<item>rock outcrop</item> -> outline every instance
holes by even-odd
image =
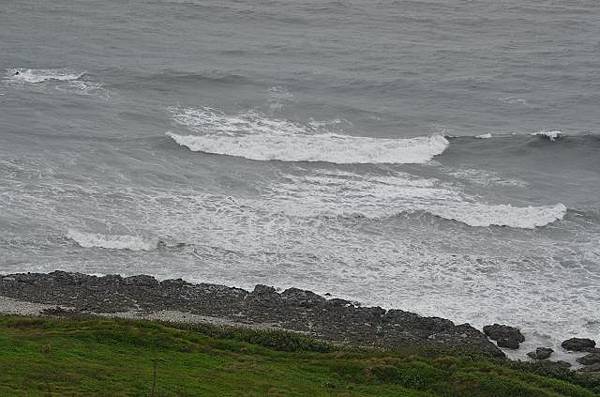
[[[585,351],[595,348],[596,342],[593,340],[585,338],[573,338],[563,341],[561,345],[564,349],[572,351]]]
[[[521,333],[519,329],[511,326],[496,324],[484,326],[483,330],[486,335],[491,339],[496,341],[499,347],[504,347],[512,349],[518,349],[521,342],[524,342],[525,338]]]
[[[85,274],[56,271],[48,274],[31,273],[0,276],[0,295],[26,301],[70,307],[79,312],[110,313],[129,311],[157,312],[163,310],[173,310],[226,319],[236,323],[257,324],[306,333],[323,340],[356,345],[389,348],[401,348],[412,346],[458,349],[482,353],[496,357],[504,357],[503,352],[487,339],[485,335],[468,324],[455,325],[451,320],[435,317],[422,317],[416,314],[400,310],[385,310],[379,307],[362,307],[344,299],[327,299],[310,291],[292,288],[279,293],[272,287],[259,285],[251,292],[241,289],[212,284],[190,284],[180,279],[159,281],[150,276],[143,275],[123,278],[117,275],[99,277]]]
[[[527,354],[530,358],[538,360],[544,360],[549,358],[554,351],[553,349],[549,348],[542,347],[538,347],[536,350],[528,353]]]
[[[580,357],[575,360],[581,364],[586,365],[600,364],[600,353],[591,353],[581,357]]]

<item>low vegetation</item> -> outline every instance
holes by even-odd
[[[297,334],[274,331],[262,331],[202,325],[177,326],[154,322],[78,317],[71,318],[0,316],[0,396],[369,396],[549,396],[600,396],[600,381],[549,366],[505,362],[447,352],[422,351],[385,352],[366,349],[354,350],[332,346]]]

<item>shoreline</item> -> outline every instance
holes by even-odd
[[[399,349],[416,346],[425,348],[455,350],[485,355],[499,359],[515,359],[515,352],[523,353],[523,346],[518,350],[501,349],[481,331],[468,324],[456,324],[442,317],[423,317],[417,314],[397,309],[386,310],[379,307],[364,307],[357,303],[337,298],[327,298],[306,290],[291,288],[279,293],[273,286],[257,285],[252,291],[215,284],[192,284],[180,279],[159,281],[148,275],[125,277],[114,275],[99,276],[59,271],[48,273],[21,273],[0,275],[0,313],[9,314],[69,316],[77,313],[120,318],[155,320],[176,323],[208,323],[214,325],[291,331],[337,344],[388,349]],[[578,366],[575,360],[579,354],[569,354],[574,370]],[[562,358],[558,351],[551,361]]]
[[[409,345],[435,348],[458,349],[504,359],[506,355],[481,332],[468,324],[455,325],[452,321],[438,317],[422,317],[416,314],[397,309],[385,310],[379,307],[363,307],[351,301],[336,298],[328,299],[309,291],[291,288],[279,293],[273,287],[258,285],[250,292],[242,289],[213,284],[191,284],[180,279],[158,281],[152,276],[142,275],[127,277],[115,275],[97,276],[59,271],[48,273],[19,273],[0,276],[0,296],[14,300],[16,307],[29,307],[28,312],[33,311],[31,304],[39,304],[38,313],[58,307],[70,312],[137,318],[161,319],[175,321],[202,321],[215,324],[278,329],[304,333],[321,340],[342,344],[389,349],[401,348]],[[11,303],[5,301],[1,308]]]

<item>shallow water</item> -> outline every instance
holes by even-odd
[[[521,326],[531,344],[553,345],[571,335],[600,337],[600,143],[598,110],[600,106],[600,6],[594,1],[375,1],[135,1],[24,1],[4,5],[0,13],[0,266],[1,272],[68,270],[90,273],[149,274],[252,288],[255,283],[306,288],[385,307],[396,307],[481,326],[494,321]]]

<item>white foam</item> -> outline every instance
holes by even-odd
[[[394,163],[398,164],[415,163],[425,163],[435,156],[442,153],[449,143],[442,136],[411,138],[413,139],[380,139],[356,137],[336,134],[302,135],[280,135],[276,136],[260,135],[250,135],[237,137],[206,135],[202,136],[180,135],[168,132],[167,135],[181,145],[195,151],[241,157],[253,160],[310,161],[314,162],[318,161],[342,164],[357,163]]]
[[[445,219],[458,221],[474,227],[503,226],[527,229],[543,226],[563,218],[568,209],[562,204],[543,206],[516,207],[509,204],[496,205],[479,202],[475,198],[466,196],[461,192],[432,179],[415,178],[407,174],[397,174],[384,177],[354,174],[355,173],[327,171],[305,176],[288,176],[287,181],[274,186],[271,199],[267,201],[270,207],[278,206],[279,210],[294,216],[315,216],[324,215],[347,216],[358,215],[374,219],[389,217],[404,213],[426,212]]]
[[[550,131],[541,131],[533,133],[530,135],[539,136],[548,139],[551,141],[555,141],[561,137],[563,133],[561,131],[557,130],[554,130]]]
[[[482,139],[488,139],[492,138],[492,134],[491,133],[488,133],[484,134],[475,136],[475,138]]]
[[[304,125],[285,120],[273,119],[255,112],[251,112],[230,116],[209,108],[173,110],[173,120],[177,123],[185,126],[197,134],[191,135],[184,135],[168,132],[167,135],[180,145],[195,151],[241,157],[253,160],[310,161],[319,161],[343,164],[354,163],[424,163],[443,152],[450,143],[442,136],[420,137],[405,139],[358,137],[322,131],[323,124],[319,124],[319,134],[311,124]]]
[[[83,232],[73,229],[69,229],[66,237],[74,240],[78,245],[84,248],[90,248],[121,249],[136,251],[149,251],[157,248],[157,241],[149,241],[139,236],[123,235],[108,235],[104,234]]]
[[[18,68],[14,69],[9,69],[6,75],[6,79],[13,81],[16,81],[30,83],[40,83],[48,81],[72,81],[77,80],[84,76],[86,72],[77,72],[67,69],[29,69]]]
[[[455,220],[466,224],[470,226],[485,227],[494,225],[497,226],[506,226],[515,228],[532,229],[540,226],[544,226],[561,219],[566,215],[567,207],[560,203],[552,206],[539,206],[515,207],[509,204],[493,205],[489,205],[477,203],[457,203],[459,202],[444,206],[434,206],[427,208],[428,212],[446,219]]]

